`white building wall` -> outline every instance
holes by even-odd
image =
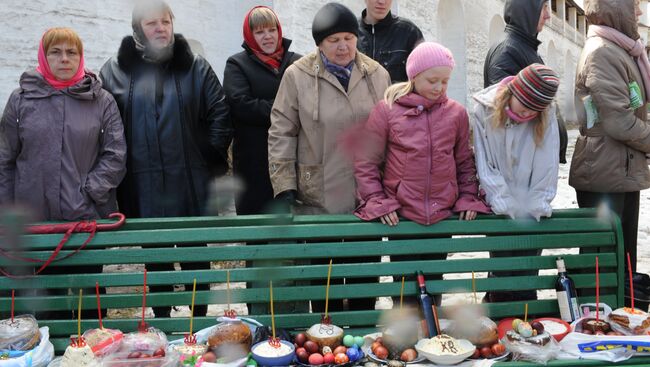
[[[36,66],[37,46],[41,35],[47,28],[55,26],[69,26],[78,31],[84,42],[87,66],[96,72],[108,58],[115,54],[123,37],[131,33],[130,18],[133,0],[3,0],[0,11],[0,110],[13,89],[17,87],[20,74],[29,67]],[[241,30],[244,15],[249,8],[258,4],[270,5],[276,10],[282,23],[285,36],[294,39],[293,50],[304,54],[316,49],[311,34],[311,24],[315,13],[324,4],[326,0],[168,0],[176,15],[175,31],[199,42],[205,51],[205,55],[221,79],[226,60],[229,56],[241,50],[242,37]],[[460,80],[463,85],[454,87],[454,97],[464,103],[483,86],[483,62],[490,44],[490,35],[496,33],[490,22],[497,16],[503,15],[503,0],[446,0],[461,6],[464,23],[453,28],[445,27],[439,30],[441,24],[449,24],[439,18],[450,13],[439,14],[441,0],[394,0],[394,8],[398,14],[414,21],[422,30],[426,39],[454,43],[445,45],[454,50],[465,40],[465,55],[457,55],[460,68],[455,72],[464,74]],[[548,27],[539,36],[543,43],[540,49],[541,56],[546,57],[547,45],[552,39],[559,55],[566,55],[569,50],[576,59],[580,52],[580,46]],[[364,0],[340,0],[359,15],[364,7]],[[559,74],[565,76],[565,60],[555,60],[551,64],[560,66]],[[466,90],[465,96],[457,95],[459,90]]]
[[[438,5],[437,40],[448,47],[454,55],[455,61],[455,66],[454,71],[450,80],[447,93],[449,97],[465,105],[468,105],[467,80],[467,50],[466,43],[467,41],[465,16],[463,6],[455,0],[441,0]]]
[[[24,70],[36,67],[38,43],[44,31],[51,27],[64,26],[72,27],[79,33],[84,43],[86,66],[97,73],[105,61],[116,53],[123,37],[131,34],[131,11],[135,0],[3,0],[0,10],[0,104],[2,110],[11,91],[17,87],[19,78]],[[257,4],[273,5],[271,0],[168,0],[176,16],[175,31],[199,42],[205,51],[205,55],[221,79],[227,56],[241,50],[243,16],[248,9]]]
[[[539,38],[542,42],[539,51],[546,64],[552,67],[560,75],[561,81],[560,89],[556,97],[557,102],[563,117],[566,121],[575,122],[576,116],[574,104],[574,95],[575,79],[577,60],[583,48],[574,41],[574,29],[566,30],[570,28],[567,22],[564,28],[568,37],[564,37],[559,33],[547,26],[540,34]],[[549,54],[548,45],[553,43],[552,54]]]
[[[501,41],[505,36],[505,22],[501,13],[493,16],[490,22],[488,37],[490,47],[495,44]]]

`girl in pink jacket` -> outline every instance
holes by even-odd
[[[409,82],[394,84],[386,91],[384,100],[376,105],[367,122],[364,138],[355,156],[355,175],[360,203],[354,214],[365,220],[381,219],[382,223],[393,226],[399,222],[398,215],[424,225],[431,225],[459,212],[461,220],[473,220],[477,213],[489,213],[490,209],[479,197],[474,158],[469,142],[469,125],[468,114],[463,106],[447,97],[446,92],[454,62],[452,53],[442,45],[432,42],[424,42],[415,48],[407,60],[406,68]]]

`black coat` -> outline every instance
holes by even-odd
[[[537,38],[537,26],[545,0],[507,0],[504,7],[504,18],[506,23],[505,38],[497,44],[491,47],[485,60],[484,69],[484,88],[497,83],[508,76],[515,75],[530,64],[544,62],[538,53],[538,48],[541,43]]]
[[[233,144],[233,166],[234,174],[242,180],[244,188],[237,198],[236,203],[237,214],[258,214],[266,212],[273,198],[273,191],[270,180],[268,165],[268,130],[271,124],[270,119],[271,109],[285,69],[302,56],[289,51],[291,40],[283,39],[285,53],[278,72],[258,59],[246,44],[241,45],[245,50],[232,56],[227,61],[224,74],[224,88],[227,100],[230,107],[235,133]]]
[[[182,36],[176,34],[173,58],[162,65],[144,62],[131,36],[124,38],[116,57],[111,58],[101,69],[100,76],[104,82],[104,88],[114,95],[125,125],[128,152],[127,173],[118,190],[118,203],[122,212],[131,217],[194,216],[204,214],[207,208],[209,182],[216,176],[225,173],[227,166],[227,150],[232,138],[232,128],[229,111],[221,85],[210,65],[203,57],[193,54],[188,43]]]
[[[384,19],[373,25],[366,24],[363,20],[367,13],[365,9],[359,21],[359,34],[357,46],[359,50],[379,63],[389,72],[393,83],[407,81],[408,79],[406,72],[406,60],[412,51],[424,38],[422,32],[414,23],[407,19],[395,16],[394,17],[390,11]]]
[[[500,42],[490,48],[484,63],[484,87],[486,88],[509,76],[517,75],[521,70],[534,63],[545,64],[538,52],[538,48],[541,43],[537,38],[537,28],[540,18],[541,12],[546,0],[506,0],[504,7],[504,18],[506,23],[505,38]],[[560,141],[560,147],[559,158],[561,163],[566,163],[566,151],[568,143],[568,136],[564,123],[558,118]]]

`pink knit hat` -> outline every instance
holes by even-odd
[[[409,56],[406,63],[406,72],[409,80],[411,80],[420,73],[430,68],[434,67],[447,66],[453,68],[455,64],[453,56],[450,50],[440,44],[433,42],[423,42],[414,49]]]

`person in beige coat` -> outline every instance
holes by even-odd
[[[353,158],[342,143],[353,129],[363,126],[375,104],[381,100],[384,92],[390,84],[390,74],[372,59],[357,51],[358,22],[355,16],[349,9],[339,3],[328,3],[318,11],[313,22],[312,33],[318,49],[293,63],[285,72],[272,108],[268,142],[269,170],[275,197],[291,204],[292,211],[297,214],[339,214],[352,213],[356,206]],[[356,300],[349,307],[363,309],[374,308],[374,300]],[[330,300],[330,309],[338,307]]]
[[[630,253],[633,271],[636,267],[639,191],[650,187],[650,173],[645,155],[650,152],[650,124],[646,120],[650,83],[650,64],[636,26],[641,12],[638,0],[585,0],[585,13],[591,25],[583,51],[579,60],[576,80],[575,101],[581,126],[571,165],[569,183],[576,190],[578,205],[582,207],[598,207],[605,204],[621,218],[626,252]]]
[[[281,83],[272,108],[268,143],[270,174],[275,196],[287,199],[293,203],[293,212],[303,214],[336,214],[351,213],[355,208],[355,182],[351,158],[339,144],[345,132],[366,121],[374,105],[383,98],[384,91],[390,84],[389,74],[378,63],[356,50],[356,42],[358,27],[355,16],[341,4],[330,3],[321,8],[314,21],[313,33],[318,49],[300,59],[287,69]],[[321,24],[323,19],[328,20],[332,24]],[[329,12],[335,16],[323,14]]]

